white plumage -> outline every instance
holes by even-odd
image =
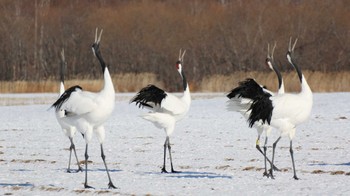
[[[92,46],[93,52],[99,61],[103,72],[104,80],[104,85],[101,91],[96,93],[85,91],[84,92],[80,86],[74,86],[66,90],[65,93],[52,105],[58,110],[64,110],[67,116],[61,119],[66,122],[75,125],[84,136],[86,144],[85,155],[85,164],[86,168],[85,175],[85,182],[84,184],[85,188],[91,188],[87,182],[87,173],[88,151],[88,145],[91,140],[93,133],[95,133],[100,143],[101,150],[101,154],[106,170],[109,181],[108,186],[110,188],[116,188],[112,182],[108,170],[103,149],[103,144],[105,137],[105,130],[103,124],[109,117],[114,109],[115,99],[115,91],[108,68],[103,59],[99,49],[99,44],[101,37],[102,31],[97,39],[97,30],[96,28],[95,42]]]
[[[171,172],[177,172],[173,168],[171,153],[170,139],[169,138],[173,132],[175,127],[175,123],[180,120],[185,116],[189,109],[191,101],[189,86],[188,86],[185,75],[182,69],[182,64],[185,51],[182,55],[180,49],[179,59],[176,63],[177,69],[183,80],[183,84],[184,92],[183,96],[179,98],[153,85],[149,85],[141,90],[130,102],[134,102],[140,106],[138,107],[146,107],[152,111],[141,115],[141,117],[153,123],[156,127],[164,129],[166,133],[166,139],[164,145],[164,160],[163,165],[162,172],[167,172],[165,167],[166,157],[166,149],[168,147],[171,166]]]

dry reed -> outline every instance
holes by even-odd
[[[237,85],[239,81],[241,81],[249,77],[256,79],[260,84],[264,85],[269,89],[273,91],[277,91],[277,80],[276,75],[272,72],[236,72],[230,75],[214,75],[203,78],[199,83],[190,82],[191,91],[196,92],[227,92]],[[350,92],[350,72],[334,72],[328,73],[320,72],[304,71],[304,74],[311,88],[315,92]],[[158,80],[156,74],[150,73],[142,73],[138,74],[132,73],[123,74],[113,75],[112,78],[115,85],[116,92],[135,92],[139,90],[143,87],[149,84],[156,84],[157,86],[164,87],[164,83]],[[59,81],[50,80],[37,82],[29,81],[12,81],[14,82],[4,81],[0,82],[0,93],[54,93],[59,91]],[[100,90],[103,84],[103,80],[67,80],[65,83],[67,87],[78,84],[85,89],[91,91],[96,91]],[[286,92],[296,92],[300,90],[300,86],[296,72],[286,72],[282,74],[284,80]]]
[[[59,91],[59,82],[54,80],[48,80],[44,81],[40,81],[36,82],[32,81],[0,81],[0,92],[3,93],[54,93]],[[162,82],[158,81],[156,75],[152,73],[144,73],[138,74],[132,73],[123,74],[113,75],[112,79],[114,83],[116,92],[134,92],[151,83],[155,84],[159,86],[164,86]],[[70,86],[76,85],[80,85],[83,89],[95,92],[99,91],[103,85],[103,80],[81,79],[82,80],[75,79],[73,80],[66,80],[65,83],[66,88]]]
[[[254,78],[256,81],[265,86],[273,91],[276,91],[278,87],[277,82],[277,78],[274,72],[236,72],[228,76],[220,75],[214,75],[209,77],[205,77],[201,82],[196,91],[203,92],[226,92],[237,86],[238,82],[243,80],[249,77]],[[329,73],[319,72],[305,71],[303,72],[307,80],[309,85],[314,92],[350,92],[350,72],[335,72]],[[289,72],[287,73],[282,73],[284,81],[286,92],[296,92],[300,90],[300,85],[297,74],[294,72]]]

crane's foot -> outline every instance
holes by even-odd
[[[117,187],[115,187],[113,183],[110,181],[108,184],[108,188],[111,189],[117,189]]]
[[[172,169],[171,173],[181,173],[181,171],[176,171]]]
[[[269,176],[271,179],[275,179],[274,175],[273,174],[272,169],[270,169],[269,172]]]
[[[293,177],[295,180],[299,180],[299,179],[295,174]]]
[[[79,166],[77,172],[78,173],[79,172],[83,172],[83,168]]]
[[[168,173],[166,169],[164,168],[162,168],[161,173]]]
[[[88,183],[85,183],[84,186],[84,188],[89,189],[96,189],[93,187],[86,184]]]
[[[65,172],[70,173],[78,173],[83,171],[82,167],[78,166],[80,167],[75,171],[70,170],[72,169],[67,169],[67,171]]]
[[[270,176],[270,175],[266,170],[263,174],[263,177],[265,177],[269,178]]]

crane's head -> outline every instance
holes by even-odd
[[[185,49],[183,53],[182,53],[180,48],[179,57],[179,58],[177,62],[176,63],[176,67],[179,73],[182,75],[182,65],[185,53],[186,53],[186,51]]]
[[[276,47],[276,41],[275,43],[272,50],[271,55],[270,54],[269,43],[268,46],[268,52],[267,57],[265,62],[268,67],[272,70],[274,70],[273,64],[272,64],[274,59],[273,58],[274,51]]]
[[[96,53],[99,52],[99,43],[100,43],[103,30],[102,28],[101,31],[98,37],[98,28],[96,28],[95,37],[95,41],[92,45],[93,54],[96,56]]]
[[[176,67],[179,73],[183,72],[182,71],[182,62],[178,60],[176,63]]]
[[[103,73],[105,73],[105,68],[106,70],[107,66],[102,57],[101,53],[100,48],[99,49],[102,34],[103,30],[102,28],[98,37],[98,28],[96,28],[95,37],[95,41],[92,45],[92,50],[95,57],[97,57],[97,58],[100,63],[102,70]]]

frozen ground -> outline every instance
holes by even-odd
[[[313,111],[310,120],[297,128],[297,133],[294,141],[296,165],[299,181],[293,180],[288,138],[283,138],[278,145],[276,153],[276,165],[283,171],[275,172],[275,181],[262,176],[263,158],[255,148],[256,130],[248,128],[241,115],[225,110],[226,100],[224,92],[217,94],[194,94],[191,108],[187,117],[178,123],[171,140],[175,169],[183,172],[176,174],[160,174],[163,156],[164,131],[158,129],[137,116],[145,111],[127,103],[133,94],[118,94],[115,112],[105,125],[107,137],[104,146],[113,182],[120,189],[112,190],[107,189],[108,181],[100,155],[99,147],[96,137],[90,146],[89,184],[97,189],[83,190],[84,173],[67,173],[69,139],[65,137],[56,121],[53,110],[47,110],[55,98],[55,94],[0,95],[0,182],[0,195],[65,195],[88,194],[155,195],[350,195],[349,181],[350,177],[350,93],[315,94]],[[75,138],[79,159],[83,160],[85,142],[79,133]],[[271,144],[278,136],[274,133],[269,142],[268,156],[271,156]],[[78,165],[74,164],[71,168],[76,169]]]

